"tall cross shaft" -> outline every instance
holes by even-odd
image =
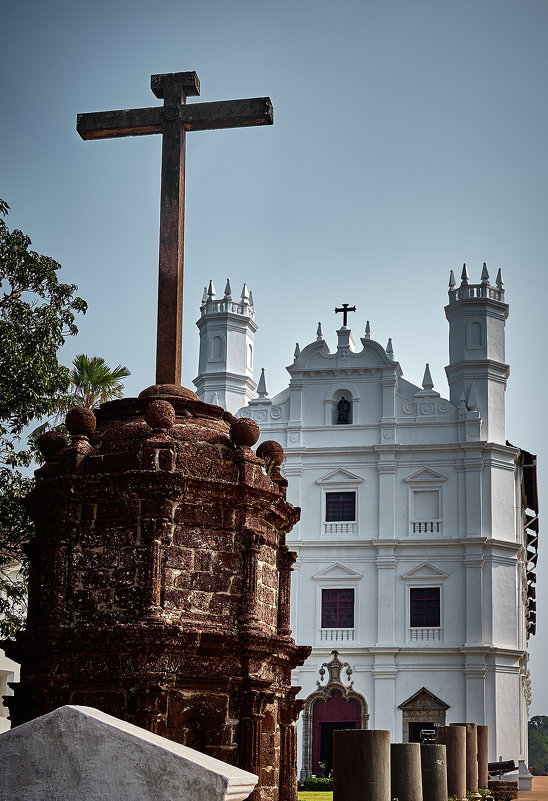
[[[183,284],[185,171],[185,147],[186,131],[255,126],[273,123],[273,108],[269,98],[257,98],[186,105],[186,97],[200,94],[199,78],[195,72],[151,75],[151,88],[157,98],[164,100],[163,106],[147,108],[78,114],[77,119],[77,131],[84,140],[162,133],[162,161],[160,217],[157,344],[156,363],[156,384],[181,384]]]

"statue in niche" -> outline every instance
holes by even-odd
[[[351,405],[348,399],[342,396],[337,405],[337,424],[348,424],[350,421],[350,413]]]

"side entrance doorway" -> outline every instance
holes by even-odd
[[[333,749],[333,734],[334,730],[361,728],[361,710],[359,702],[355,699],[349,700],[344,699],[340,690],[334,690],[331,697],[325,701],[318,699],[315,703],[313,709],[312,773],[318,776],[318,766],[319,762],[325,763],[325,774],[329,775],[332,769]]]
[[[333,651],[331,661],[322,665],[319,670],[322,681],[327,671],[329,676],[325,685],[318,681],[318,689],[306,699],[302,717],[303,725],[303,760],[301,774],[301,779],[321,775],[329,776],[332,770],[333,750],[333,732],[340,729],[367,728],[368,713],[365,699],[353,689],[352,680],[347,684],[342,682],[341,673],[344,667],[348,681],[353,672],[348,663],[340,661],[338,651]]]

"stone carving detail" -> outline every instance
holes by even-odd
[[[282,408],[279,406],[273,406],[270,411],[270,417],[273,419],[279,419],[282,415]]]
[[[303,717],[303,769],[308,778],[312,773],[312,741],[313,707],[317,700],[326,701],[330,699],[334,691],[338,690],[346,701],[357,700],[361,708],[361,728],[367,728],[368,715],[367,704],[364,698],[353,689],[353,682],[350,678],[353,672],[349,664],[340,660],[338,651],[333,649],[331,661],[322,664],[319,669],[320,679],[316,681],[318,689],[309,696],[304,703]],[[341,675],[344,667],[348,684],[344,684]],[[323,682],[327,671],[328,679],[325,685]]]
[[[167,386],[104,405],[94,414],[75,413],[70,420],[71,445],[49,447],[47,462],[36,472],[36,484],[29,503],[38,534],[28,551],[30,560],[29,611],[27,626],[5,649],[21,666],[21,681],[7,703],[15,727],[64,704],[90,706],[260,775],[260,782],[252,797],[296,801],[295,722],[299,707],[291,681],[291,669],[303,663],[311,648],[296,646],[290,635],[290,576],[294,558],[284,540],[300,515],[286,500],[287,481],[278,473],[284,450],[276,443],[262,443],[275,467],[267,476],[262,456],[249,448],[258,439],[258,425],[248,418],[238,420],[218,406],[205,404],[187,390]],[[279,760],[290,774],[281,777]]]
[[[448,414],[452,408],[450,403],[445,400],[441,400],[434,403],[421,403],[417,409],[417,403],[410,401],[405,401],[402,405],[402,412],[406,415],[416,415],[418,410],[419,415],[427,416],[436,414],[443,415]]]

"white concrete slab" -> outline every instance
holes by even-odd
[[[0,735],[0,801],[130,801],[243,801],[253,790],[258,780],[256,776],[89,707],[65,706]]]

